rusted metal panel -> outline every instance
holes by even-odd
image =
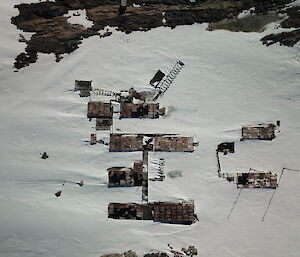
[[[94,102],[90,101],[88,104],[87,111],[87,117],[90,118],[97,118],[112,117],[113,113],[113,109],[111,103],[99,102]]]
[[[193,152],[194,150],[193,137],[172,136],[171,136],[155,136],[154,139],[154,151],[160,151],[179,152]]]
[[[142,151],[143,149],[143,136],[141,135],[129,135],[115,134],[111,134],[110,137],[110,146],[109,150],[112,151],[118,151],[122,152],[123,151]]]
[[[260,125],[252,126],[243,126],[242,129],[242,138],[245,139],[254,139],[267,140],[271,140],[275,138],[275,130],[276,126],[273,124],[258,124]]]

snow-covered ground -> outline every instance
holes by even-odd
[[[53,55],[39,55],[39,61],[14,74],[12,66],[15,57],[26,45],[17,41],[20,31],[7,22],[17,13],[11,3],[0,3],[1,36],[0,47],[1,55],[0,72],[1,84],[0,107],[0,157],[0,257],[7,257],[51,257],[91,257],[110,252],[121,252],[132,249],[140,255],[151,250],[168,250],[168,243],[179,249],[184,246],[195,245],[198,249],[200,257],[298,257],[300,253],[300,204],[300,173],[286,171],[265,220],[260,222],[273,190],[244,190],[229,220],[227,216],[238,193],[233,183],[218,178],[215,151],[217,144],[227,140],[236,141],[236,153],[220,157],[225,172],[247,171],[251,168],[272,171],[279,174],[283,167],[299,169],[300,123],[300,45],[290,48],[275,45],[268,47],[263,46],[259,40],[263,34],[221,31],[207,32],[206,25],[180,26],[175,29],[159,28],[146,32],[137,32],[127,35],[117,31],[107,38],[92,37],[84,40],[80,48],[56,64]],[[94,121],[89,122],[86,116],[87,99],[81,98],[73,91],[75,79],[93,80],[93,87],[117,90],[130,88],[144,89],[157,69],[170,69],[177,58],[186,63],[173,84],[159,102],[170,110],[167,116],[156,120],[115,120],[114,128],[124,132],[158,132],[177,133],[198,138],[199,144],[194,153],[150,153],[151,160],[166,158],[165,172],[181,172],[182,177],[171,178],[167,176],[164,182],[150,182],[149,194],[151,200],[194,199],[199,222],[189,226],[162,224],[149,221],[135,221],[113,220],[107,218],[107,206],[109,202],[141,202],[141,188],[107,188],[107,167],[120,165],[129,167],[135,159],[141,159],[141,153],[109,153],[107,147],[100,145],[89,145],[86,141],[95,129]],[[241,125],[276,121],[281,120],[280,132],[272,142],[253,141],[239,142]],[[66,181],[61,198],[53,195],[61,186]],[[45,150],[51,158],[42,161],[39,154]],[[85,185],[81,188],[75,183],[84,179]],[[107,137],[108,133],[97,132],[98,137]]]

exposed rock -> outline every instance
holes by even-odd
[[[217,22],[210,23],[207,29],[210,30],[215,30],[222,29],[229,30],[235,32],[241,31],[244,32],[262,32],[267,24],[277,21],[281,19],[283,19],[276,13],[270,13],[266,14],[252,15],[241,19],[235,18],[231,19],[227,19]]]
[[[117,29],[126,33],[130,33],[133,31],[146,31],[159,26],[166,26],[174,28],[178,25],[187,25],[195,23],[210,22],[217,22],[224,19],[230,19],[235,17],[243,10],[255,7],[256,13],[266,13],[270,10],[277,10],[286,4],[292,2],[292,0],[199,0],[196,4],[191,5],[188,0],[127,0],[128,6],[124,15],[119,15],[119,0],[57,0],[54,2],[43,2],[37,3],[16,5],[20,13],[18,16],[12,18],[11,21],[20,29],[27,32],[36,32],[27,43],[26,51],[17,56],[14,66],[19,69],[28,65],[31,63],[36,62],[38,53],[53,53],[56,57],[56,62],[60,60],[62,54],[71,52],[77,49],[83,38],[99,34],[98,31],[103,29],[107,26],[117,27]],[[74,9],[86,9],[88,19],[95,23],[90,30],[80,25],[69,24],[63,15]],[[292,18],[288,21],[286,21],[287,25],[299,23],[298,19]],[[133,3],[142,5],[137,8],[132,5]],[[291,15],[296,15],[295,11],[290,11]],[[109,37],[110,33],[104,35]]]
[[[291,47],[295,45],[296,43],[300,41],[300,29],[297,29],[290,32],[283,32],[278,34],[274,34],[268,35],[262,38],[261,40],[263,43],[263,44],[268,46],[274,44],[278,42],[281,44],[279,45],[283,45]]]

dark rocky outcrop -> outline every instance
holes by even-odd
[[[16,5],[20,13],[18,16],[12,18],[11,21],[20,29],[27,32],[35,32],[31,39],[26,42],[27,46],[25,52],[17,56],[14,66],[19,69],[28,65],[36,61],[38,53],[55,53],[57,62],[61,59],[60,54],[69,53],[77,49],[83,38],[99,34],[98,31],[107,26],[117,27],[117,29],[126,33],[130,33],[133,31],[146,31],[159,26],[167,26],[173,28],[179,25],[187,25],[195,23],[210,22],[215,22],[236,17],[243,10],[254,6],[256,13],[266,14],[269,10],[277,10],[293,0],[199,0],[193,5],[189,4],[189,0],[128,0],[128,6],[125,15],[119,15],[119,0],[57,0],[54,2],[43,2],[37,3]],[[88,19],[93,21],[94,25],[89,30],[80,25],[69,24],[63,15],[74,9],[86,9]],[[293,24],[299,24],[298,18],[291,18],[286,22],[286,26]],[[299,14],[290,11],[291,17]],[[133,3],[142,5],[140,7],[133,7]],[[283,34],[283,36],[291,36]]]
[[[268,46],[273,44],[278,43],[281,45],[292,47],[297,43],[300,41],[300,7],[298,6],[299,7],[294,7],[288,8],[286,11],[287,16],[288,14],[288,18],[281,22],[281,27],[284,28],[295,28],[294,30],[287,32],[282,32],[282,33],[267,35],[260,40],[264,43],[263,44]]]
[[[291,47],[295,45],[296,43],[300,41],[300,29],[298,29],[288,32],[283,32],[278,34],[274,34],[268,35],[262,38],[261,40],[263,43],[264,44],[268,46],[276,43],[280,43],[280,45],[283,45]]]

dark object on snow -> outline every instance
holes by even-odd
[[[57,197],[61,196],[62,191],[59,191],[55,193],[56,198]]]
[[[127,0],[120,0],[119,13],[121,15],[125,14],[127,6]]]
[[[155,87],[158,83],[156,82],[160,82],[163,78],[165,75],[161,70],[158,70],[154,76],[150,81],[150,84]]]
[[[42,159],[46,159],[49,158],[49,157],[45,151],[41,156]]]
[[[84,183],[82,179],[79,183],[76,183],[81,187],[82,187]]]
[[[222,153],[227,154],[229,151],[229,153],[233,153],[235,152],[234,147],[234,142],[225,142],[220,144],[219,143],[217,150],[219,152],[224,152]]]

